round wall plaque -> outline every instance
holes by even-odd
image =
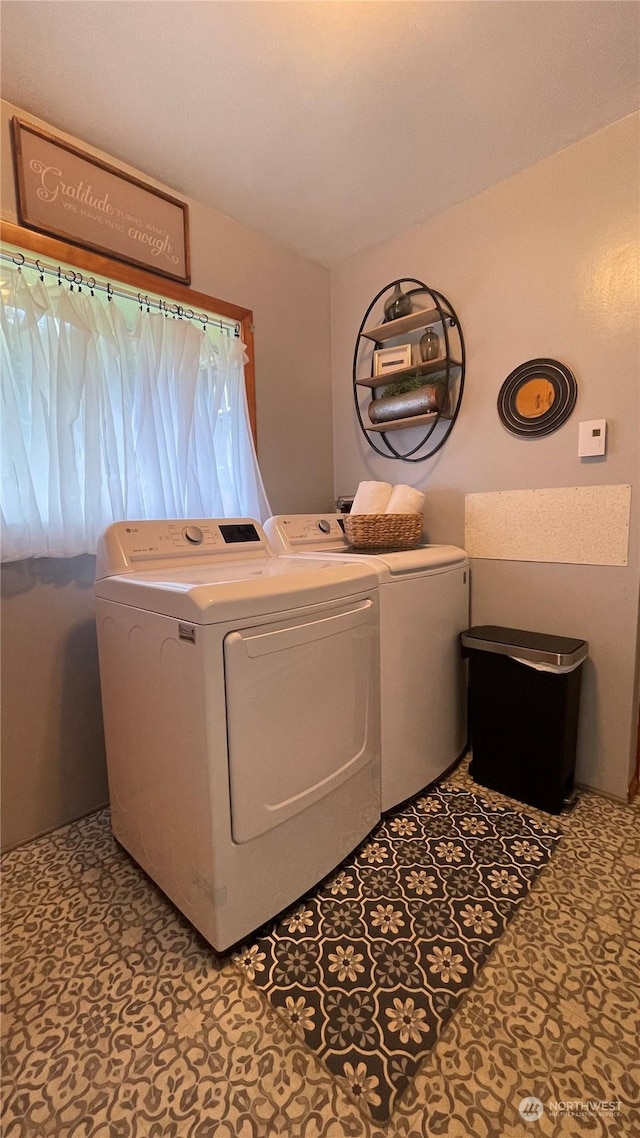
[[[534,359],[520,365],[510,373],[500,389],[497,402],[499,416],[505,427],[514,434],[526,437],[541,437],[554,431],[566,422],[573,410],[577,397],[577,383],[571,371],[559,362],[549,359]]]

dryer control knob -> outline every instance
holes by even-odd
[[[323,519],[317,523],[319,531],[325,534],[329,534],[331,527],[329,521]]]
[[[198,526],[188,526],[184,528],[183,533],[184,538],[191,544],[200,544],[203,540],[203,532]]]

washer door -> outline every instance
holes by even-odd
[[[224,654],[232,831],[234,842],[243,843],[274,827],[331,793],[378,754],[377,609],[369,598],[302,617],[232,632],[224,638]]]

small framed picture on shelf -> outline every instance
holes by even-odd
[[[394,347],[381,348],[374,351],[374,375],[377,377],[383,376],[390,373],[412,365],[412,352],[411,343]]]

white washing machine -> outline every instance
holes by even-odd
[[[108,527],[99,545],[95,588],[99,655],[113,834],[218,952],[226,949],[268,920],[323,878],[363,839],[379,819],[378,577],[368,565],[274,556],[259,524],[251,519],[121,522]]]
[[[467,740],[465,666],[461,656],[459,634],[469,627],[469,563],[465,551],[452,545],[425,545],[406,551],[360,553],[349,547],[340,514],[274,516],[265,523],[265,531],[275,552],[314,558],[331,556],[351,564],[368,565],[377,572],[380,588],[381,716],[381,809],[387,811],[435,780],[464,753]]]

